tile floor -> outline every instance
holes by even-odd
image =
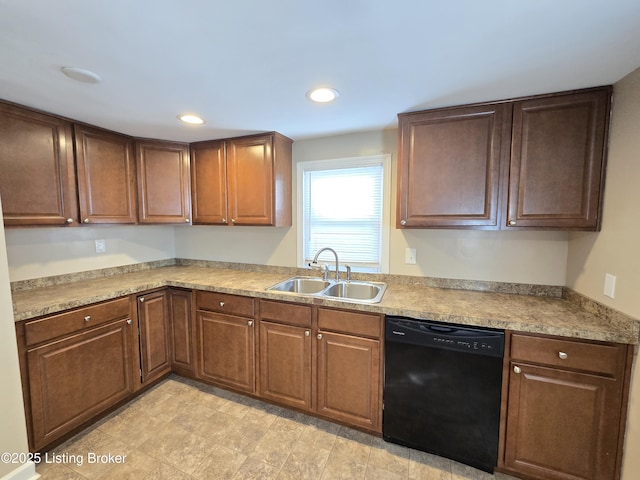
[[[43,480],[125,480],[193,480],[218,479],[225,480],[248,479],[252,480],[361,479],[508,480],[512,478],[501,474],[491,475],[446,459],[385,442],[379,438],[319,419],[175,376],[171,377],[49,453],[47,463],[42,462],[37,468]],[[97,455],[112,455],[111,461],[106,457],[90,457],[90,453]],[[123,463],[116,463],[120,460],[116,455],[126,456]]]

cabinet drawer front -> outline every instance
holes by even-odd
[[[122,298],[68,312],[63,313],[32,321],[26,323],[25,330],[26,345],[29,346],[93,327],[115,319],[125,318],[130,316],[130,302],[128,297]]]
[[[196,298],[197,309],[250,317],[254,317],[254,302],[253,298],[235,295],[212,292],[208,292],[198,291]]]
[[[260,318],[263,320],[268,320],[276,322],[307,327],[311,326],[311,306],[293,304],[270,301],[260,300]]]
[[[615,377],[619,374],[624,358],[624,349],[617,345],[611,344],[599,344],[580,341],[530,336],[517,334],[513,334],[511,338],[511,361],[521,361],[560,367],[564,368],[594,372]]]
[[[322,330],[328,330],[372,337],[377,338],[381,337],[381,316],[376,314],[369,314],[323,308],[318,308],[318,328]]]

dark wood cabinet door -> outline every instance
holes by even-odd
[[[260,225],[283,226],[291,225],[291,140],[278,134],[274,133],[263,135],[235,138],[227,141],[227,180],[229,213],[231,223],[235,225]]]
[[[78,208],[73,151],[73,136],[71,124],[64,120],[0,102],[0,192],[5,226],[34,225],[63,225],[78,224]]]
[[[81,221],[86,224],[103,223],[109,224],[116,223],[132,224],[137,222],[135,161],[133,138],[103,130],[76,124],[74,127],[78,182]]]
[[[604,185],[605,155],[611,95],[610,87],[597,90],[525,100],[514,103],[511,163],[507,225],[513,227],[528,227],[591,230],[599,229]]]
[[[213,142],[203,142],[191,145],[190,151],[192,192],[192,219],[194,224],[228,224],[227,201],[227,183],[225,141],[215,141]]]
[[[171,333],[172,341],[172,365],[174,370],[179,371],[185,371],[189,373],[195,373],[194,337],[194,330],[192,318],[192,295],[190,291],[171,289],[168,292],[169,308],[172,329]]]
[[[565,480],[569,479],[602,480],[615,478],[621,409],[622,379],[511,362],[511,367],[506,427],[505,466],[514,473],[519,473],[533,478]]]
[[[250,318],[203,311],[197,311],[198,335],[198,363],[199,377],[205,380],[226,385],[242,391],[253,393],[255,389],[255,357],[254,334],[254,321]]]
[[[139,223],[190,223],[190,186],[189,163],[189,150],[187,144],[151,140],[147,141],[135,141],[137,166]]]
[[[328,332],[320,331],[317,335],[317,412],[330,418],[374,431],[381,431],[381,422],[380,383],[381,379],[380,342],[376,340]]]
[[[133,392],[133,337],[132,326],[127,318],[81,333],[27,351],[33,434],[32,448],[38,450],[77,427],[126,397]]]
[[[280,403],[302,409],[311,409],[311,329],[301,327],[260,321],[260,359],[259,392],[260,396]]]
[[[499,228],[499,195],[501,176],[507,174],[509,131],[511,107],[505,104],[491,104],[412,113],[399,115],[398,191],[397,212],[397,228],[424,227],[454,227]]]
[[[140,371],[142,383],[146,383],[159,377],[171,371],[171,341],[170,334],[171,330],[166,291],[160,291],[138,296],[138,316],[140,335],[140,354],[141,366]]]

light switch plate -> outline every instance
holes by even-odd
[[[97,239],[99,240],[95,240],[95,252],[98,253],[105,253],[106,251],[106,241],[103,239]]]
[[[607,273],[606,275],[605,273],[604,291],[604,295],[614,299],[615,295],[615,290],[616,276]]]
[[[414,248],[406,248],[405,253],[405,264],[416,264],[416,249]]]

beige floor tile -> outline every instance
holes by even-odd
[[[193,404],[183,409],[169,422],[172,424],[184,430],[191,432],[195,432],[200,426],[204,420],[209,418],[214,415],[215,411],[201,405]]]
[[[223,445],[224,440],[223,439],[225,435],[236,427],[238,419],[234,418],[222,413],[217,412],[209,418],[203,418],[199,425],[193,432],[202,437]]]
[[[251,455],[251,457],[271,465],[277,468],[281,468],[288,458],[291,451],[296,443],[296,439],[288,433],[273,431],[268,431],[259,441]]]
[[[396,444],[386,442],[380,438],[373,438],[368,464],[403,476],[404,477],[408,476],[409,470],[409,463],[410,449]]]
[[[231,479],[236,480],[273,480],[277,478],[278,474],[278,469],[254,458],[248,458],[241,466]]]
[[[198,480],[228,480],[236,473],[246,460],[247,456],[222,446],[217,446],[192,474],[192,477]]]
[[[166,464],[160,463],[148,474],[141,480],[191,480],[190,476],[172,466]]]
[[[41,475],[41,480],[85,480],[87,479],[63,464],[50,464],[40,463],[36,469],[37,473]]]
[[[226,447],[236,452],[242,453],[248,456],[252,453],[258,443],[266,433],[266,431],[254,430],[248,430],[245,428],[236,426],[223,435],[219,435],[213,440],[218,444]]]
[[[140,445],[139,449],[145,453],[161,461],[171,453],[175,446],[183,443],[189,434],[190,433],[170,425],[165,425],[160,428],[146,441]]]
[[[331,453],[329,457],[321,478],[321,480],[363,480],[365,477],[367,465],[356,461],[351,458],[340,455],[336,453]]]
[[[406,478],[405,476],[401,475],[370,465],[368,465],[366,471],[365,480],[405,480]]]
[[[196,469],[212,452],[216,447],[216,445],[203,438],[192,433],[188,433],[180,442],[174,442],[174,448],[162,459],[164,463],[171,465],[188,474],[193,473]]]
[[[373,438],[371,435],[344,427],[341,427],[337,435],[332,451],[341,455],[351,458],[360,463],[368,463],[371,450],[371,446]]]
[[[98,477],[98,480],[138,480],[143,478],[154,470],[158,463],[157,460],[137,450],[133,450],[128,453],[122,464],[119,464]]]
[[[307,425],[304,426],[299,441],[305,443],[327,450],[331,450],[337,438],[337,435],[340,429],[339,425],[320,419],[311,417]]]
[[[409,471],[409,478],[413,480],[451,480],[451,461],[448,459],[417,450],[410,450]]]
[[[166,425],[166,422],[159,418],[146,415],[133,410],[126,410],[98,426],[99,430],[121,441],[131,447],[138,447],[152,436],[162,427]]]
[[[316,448],[307,444],[297,443],[282,467],[279,477],[279,479],[303,480],[315,480],[320,478],[330,454],[328,450]]]

